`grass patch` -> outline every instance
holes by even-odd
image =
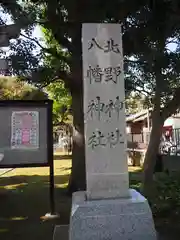
[[[55,190],[56,210],[60,214],[60,218],[55,220],[44,221],[43,216],[50,211],[49,196],[49,168],[45,167],[37,168],[18,168],[3,175],[0,179],[0,239],[7,240],[21,240],[19,239],[34,240],[38,239],[48,240],[52,239],[54,226],[56,224],[68,224],[69,220],[69,215],[71,207],[71,199],[64,194],[64,190],[68,183],[69,176],[71,169],[71,160],[66,155],[63,159],[63,156],[55,156],[54,167]],[[142,169],[130,167],[129,169],[131,177],[136,181],[139,179],[139,173]]]
[[[49,195],[49,168],[31,168],[15,169],[12,171],[7,173],[0,178],[0,239],[7,240],[19,240],[23,239],[30,240],[40,240],[38,239],[48,240],[52,239],[54,227],[57,224],[68,224],[71,205],[71,198],[65,194],[65,189],[68,183],[69,176],[71,169],[71,160],[66,156],[64,160],[62,156],[55,156],[54,167],[56,211],[60,214],[60,219],[45,221],[43,217],[46,213],[50,212]],[[169,177],[162,175],[158,175],[155,182],[157,191],[151,200],[151,204],[156,225],[168,230],[167,225],[177,229],[180,224],[178,224],[180,217],[180,179],[179,175],[174,175]],[[142,176],[142,170],[138,167],[129,167],[130,187],[139,190],[141,186]]]
[[[131,188],[135,189],[139,191],[141,187],[142,183],[142,168],[138,167],[128,167],[129,175],[130,184],[130,188]]]
[[[16,169],[4,175],[0,178],[0,239],[6,240],[21,240],[19,239],[34,240],[38,239],[48,240],[52,239],[54,226],[56,224],[67,224],[69,220],[69,214],[71,206],[71,199],[66,196],[63,189],[67,186],[71,165],[71,159],[67,159],[63,160],[54,160],[55,184],[55,189],[56,211],[60,214],[60,218],[55,220],[44,221],[42,217],[43,216],[50,211],[49,196],[49,168],[46,167],[42,168],[30,168]]]

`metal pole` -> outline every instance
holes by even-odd
[[[50,205],[51,215],[54,215],[55,213],[55,206],[54,191],[54,164],[52,160],[52,163],[50,165]]]
[[[48,132],[47,130],[48,136],[48,142],[47,146],[49,150],[49,154],[48,159],[49,157],[50,176],[50,207],[51,215],[54,215],[55,213],[55,206],[54,189],[54,166],[53,149],[53,132],[52,115],[52,107],[53,103],[52,101],[48,101],[47,103],[48,105],[47,110],[48,108],[48,113],[47,111],[48,117]]]

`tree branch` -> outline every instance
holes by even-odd
[[[55,77],[51,80],[51,82],[46,83],[42,85],[41,85],[40,89],[42,89],[48,86],[48,85],[57,81],[60,80],[60,77],[57,76]]]
[[[134,84],[136,87],[136,88],[133,89],[136,89],[138,92],[138,89],[137,88],[141,88],[139,91],[143,91],[145,94],[150,95],[151,93],[145,90],[144,87],[144,82],[141,80],[139,79],[135,81]]]
[[[34,38],[32,38],[21,33],[20,35],[25,38],[36,43],[43,51],[52,55],[56,58],[65,62],[70,65],[71,63],[71,61],[66,57],[62,55],[58,54],[57,50],[54,48],[46,48],[42,46],[39,42],[39,41]]]
[[[39,42],[39,41],[34,38],[32,38],[21,33],[20,32],[20,36],[21,36],[27,39],[36,43],[41,49],[45,50],[46,48],[43,47]]]
[[[144,64],[145,62],[139,60],[135,60],[125,59],[124,62],[127,63],[140,64]]]
[[[57,10],[59,2],[57,0],[53,2],[53,4],[52,5],[52,1],[48,1],[47,4],[47,17],[49,21],[45,24],[47,26],[45,27],[49,29],[52,31],[53,35],[57,42],[65,48],[71,53],[73,52],[73,46],[71,42],[65,37],[64,38],[65,31],[63,31],[69,29],[66,27],[62,28],[62,24],[65,23],[64,18],[61,14],[61,19],[57,14]],[[59,24],[57,23],[61,22],[61,27],[59,28],[57,24]]]
[[[177,111],[177,110],[180,106],[180,102],[179,98],[180,94],[180,87],[178,88],[177,88],[172,99],[168,101],[164,108],[162,112],[162,116],[164,120],[165,120]]]
[[[44,84],[48,85],[50,85],[48,84],[58,81],[56,80],[60,80],[64,82],[66,86],[67,84],[68,88],[72,83],[72,79],[70,75],[70,74],[67,73],[67,72],[60,70],[58,70],[54,77],[50,80],[51,81]]]
[[[139,92],[139,93],[144,95],[147,96],[147,95],[150,96],[150,93],[146,91],[140,87],[142,89],[138,89],[134,87],[131,88],[135,89],[133,90]]]
[[[31,76],[25,76],[21,79],[24,81],[26,81],[37,86],[38,86],[39,89],[41,89],[58,80],[64,81],[64,82],[68,87],[72,83],[70,75],[66,72],[62,70],[56,70],[58,71],[48,77],[48,74],[45,79],[44,77],[42,80],[43,81],[35,81],[38,79],[42,79],[40,78],[41,72],[42,71],[39,71],[33,72]],[[53,76],[54,75],[54,78]],[[53,77],[50,77],[51,76]]]
[[[175,44],[179,45],[179,41],[171,40],[173,41],[167,41],[166,45],[169,44]]]
[[[73,46],[71,42],[66,38],[63,36],[61,32],[63,31],[61,29],[56,27],[56,25],[52,26],[51,25],[51,30],[53,34],[54,37],[59,44],[63,47],[67,49],[68,49],[68,50],[71,54],[73,51]]]
[[[70,76],[67,72],[60,70],[58,70],[56,74],[55,78],[58,78],[64,81],[64,82],[68,82],[71,81],[71,77]]]

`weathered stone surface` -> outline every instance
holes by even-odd
[[[85,139],[86,176],[87,184],[87,199],[101,199],[127,197],[128,195],[129,184],[127,160],[126,148],[127,148],[126,144],[125,101],[125,99],[123,65],[122,42],[121,24],[94,24],[88,23],[82,26],[83,73],[84,87],[84,117]]]
[[[136,191],[131,189],[130,192],[130,198],[125,198],[87,201],[86,196],[84,192],[79,192],[75,193],[73,197],[71,218],[70,223],[70,240],[134,240],[156,240],[156,232],[154,226],[151,210],[147,201],[141,194]]]

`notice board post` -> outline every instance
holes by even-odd
[[[52,104],[48,104],[48,112],[47,110],[48,116],[48,133],[47,135],[49,136],[47,140],[48,142],[48,146],[50,146],[48,154],[49,154],[48,159],[50,159],[49,163],[50,171],[50,203],[51,215],[55,215],[55,206],[54,189],[54,169],[53,152],[53,128],[52,121],[53,123],[52,114]]]

